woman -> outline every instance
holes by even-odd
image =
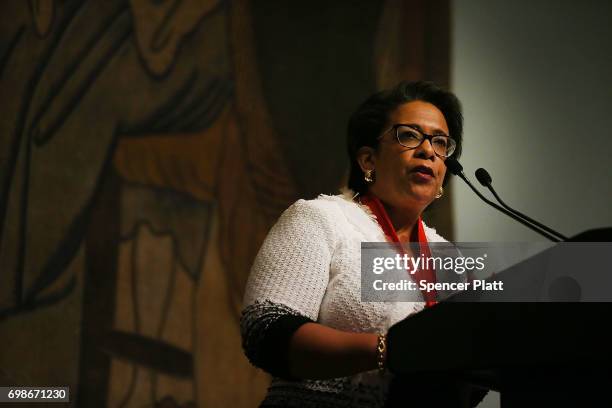
[[[404,82],[390,90],[377,93],[365,101],[350,118],[348,129],[348,150],[350,162],[349,189],[339,196],[323,196],[311,201],[299,200],[285,211],[266,239],[254,263],[246,289],[241,326],[245,353],[252,363],[275,376],[262,407],[289,407],[384,406],[392,374],[385,371],[386,341],[384,334],[390,326],[425,307],[426,302],[402,302],[388,303],[362,302],[360,287],[360,242],[400,241],[405,242],[441,242],[446,241],[421,221],[421,215],[427,206],[442,195],[446,172],[445,158],[460,155],[462,136],[462,116],[459,102],[453,94],[426,82]],[[424,300],[433,305],[435,300],[424,295]]]

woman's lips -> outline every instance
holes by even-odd
[[[417,166],[411,170],[411,173],[418,179],[424,181],[428,181],[433,179],[434,177],[434,173],[432,169],[426,166]]]
[[[424,181],[424,182],[433,180],[433,176],[431,176],[431,175],[419,172],[414,172],[413,174],[415,178],[419,181]]]

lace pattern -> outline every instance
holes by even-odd
[[[269,332],[288,316],[314,321],[341,330],[355,332],[386,332],[390,326],[423,308],[424,302],[361,302],[360,246],[363,241],[380,242],[385,240],[382,230],[369,211],[354,201],[352,192],[346,191],[342,195],[332,196],[323,195],[314,200],[300,200],[286,210],[268,235],[254,263],[245,294],[241,328],[245,353],[254,365],[266,369],[266,340]],[[275,407],[383,407],[391,374],[381,376],[374,370],[349,377],[318,381],[307,380],[293,381],[275,375],[262,406]],[[429,242],[446,242],[434,230],[423,225]]]

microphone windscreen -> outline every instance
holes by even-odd
[[[463,167],[462,166],[456,159],[452,158],[447,158],[444,162],[451,173],[455,175],[459,175],[463,171]]]
[[[483,168],[480,168],[475,171],[475,175],[480,184],[486,187],[490,185],[492,181],[492,179],[489,173]]]

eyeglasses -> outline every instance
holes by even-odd
[[[426,134],[409,125],[401,124],[395,124],[388,130],[383,133],[379,138],[380,139],[387,133],[394,130],[397,142],[401,145],[409,149],[414,149],[420,146],[425,139],[429,140],[436,155],[446,158],[450,156],[454,153],[456,146],[455,140],[448,136],[444,135],[432,135]]]

